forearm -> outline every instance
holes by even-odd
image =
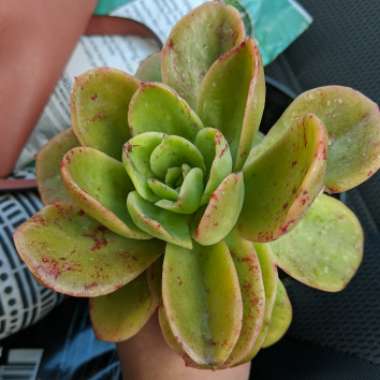
[[[1,134],[0,147],[0,177],[4,177],[12,170],[21,150],[38,119],[79,37],[85,29],[96,3],[96,0],[54,0],[50,1],[42,0],[25,0],[21,1],[7,0],[1,0],[0,5],[0,107],[1,116],[0,129]]]

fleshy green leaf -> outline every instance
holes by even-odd
[[[163,260],[161,256],[158,260],[157,260],[148,268],[146,273],[147,275],[148,286],[150,290],[151,295],[154,299],[157,304],[160,304],[162,299],[162,272]]]
[[[62,158],[71,148],[80,145],[79,142],[73,133],[71,129],[67,129],[56,136],[47,143],[39,152],[36,159],[36,172],[38,184],[38,189],[43,202],[46,205],[61,201],[67,203],[72,203],[71,198],[64,186],[62,181],[60,169]]]
[[[197,167],[204,170],[205,168],[203,157],[197,147],[183,137],[172,135],[170,136],[165,136],[162,141],[152,152],[150,159],[150,166],[153,173],[160,178],[164,180],[167,170],[172,167],[180,166],[184,163],[188,164],[191,167]]]
[[[166,342],[171,349],[181,355],[185,363],[186,367],[191,367],[201,369],[211,369],[216,367],[214,366],[206,365],[202,365],[195,362],[184,352],[180,344],[177,339],[174,335],[171,329],[163,306],[160,306],[159,311],[159,322],[162,334]],[[217,368],[224,368],[223,366],[221,367],[220,366]]]
[[[135,75],[135,77],[143,81],[161,82],[161,52],[157,52],[152,54],[145,59],[141,62]]]
[[[185,177],[178,195],[178,199],[175,201],[165,200],[161,200],[155,203],[159,207],[166,209],[170,211],[182,214],[192,214],[199,208],[204,187],[203,184],[203,171],[199,168],[195,167],[190,170]]]
[[[244,199],[244,182],[242,173],[232,173],[226,177],[212,194],[209,202],[196,225],[193,234],[193,238],[199,243],[203,245],[212,245],[222,240],[233,228],[238,220]]]
[[[98,68],[86,72],[75,79],[71,100],[72,125],[75,134],[82,145],[95,148],[117,159],[121,158],[123,144],[127,141],[130,136],[127,118],[129,103],[138,86],[138,80],[131,76],[119,70],[107,68]]]
[[[266,337],[262,347],[266,348],[274,344],[280,340],[284,335],[288,329],[290,325],[292,318],[292,307],[288,295],[284,286],[282,282],[278,280],[277,292],[274,306],[271,319]]]
[[[151,171],[150,164],[150,157],[152,152],[161,142],[164,136],[162,133],[154,132],[147,132],[131,138],[124,146],[122,158],[124,166],[135,188],[141,197],[152,202],[156,202],[159,198],[152,190],[148,184],[148,178],[154,177],[154,173]]]
[[[236,230],[235,230],[225,239],[231,253],[237,272],[239,279],[243,303],[243,314],[242,329],[238,340],[227,362],[230,367],[241,362],[252,352],[257,338],[263,325],[265,309],[265,297],[263,280],[259,260],[252,243],[242,238]]]
[[[114,342],[119,342],[128,339],[138,333],[141,329],[154,313],[158,306],[158,300],[152,297],[148,285],[146,272],[145,272],[128,284],[112,293],[99,297],[91,298],[89,304],[90,316],[95,333],[98,339]]]
[[[148,267],[163,253],[164,247],[163,243],[157,240],[143,241],[127,239],[113,233],[87,216],[80,210],[68,205],[56,203],[57,204],[47,206],[17,229],[14,238],[18,253],[36,278],[46,286],[65,294],[81,297],[94,297],[110,293],[118,289],[134,279]]]
[[[198,107],[198,114],[204,123],[220,130],[226,138],[229,144],[234,162],[234,170],[240,170],[249,154],[252,140],[259,127],[264,108],[265,96],[265,84],[264,73],[258,48],[251,38],[247,38],[239,46],[235,47],[220,57],[211,67],[204,78],[199,91]]]
[[[312,114],[308,114],[300,121],[285,129],[280,134],[278,127],[270,132],[259,145],[253,148],[244,168],[245,193],[247,194],[238,224],[240,231],[245,238],[258,242],[262,242],[274,240],[294,227],[307,208],[323,188],[326,165],[327,133],[323,125],[317,117]]]
[[[150,237],[138,229],[132,221],[125,206],[125,202],[128,194],[133,188],[123,166],[120,162],[93,148],[87,147],[77,147],[69,151],[63,158],[61,167],[62,179],[74,202],[89,215],[112,231],[123,236],[138,239],[149,239]]]
[[[227,175],[231,174],[232,168],[232,159],[228,143],[219,130],[212,128],[204,128],[197,133],[195,144],[202,154],[205,161],[207,173],[209,173],[204,193],[202,197],[201,204],[207,204],[211,195]]]
[[[149,201],[154,202],[159,199],[157,195],[152,190],[148,184],[148,178],[154,177],[154,175],[150,168],[150,156],[156,146],[160,144],[164,136],[162,133],[154,132],[146,132],[132,138],[124,145],[123,152],[123,163],[126,170],[138,193],[145,199]]]
[[[262,347],[268,333],[271,321],[276,298],[279,281],[278,272],[273,259],[273,255],[269,247],[262,244],[254,244],[259,260],[263,278],[265,295],[265,303],[264,322],[260,332],[257,338],[253,349],[251,352],[243,361],[251,360],[258,352]]]
[[[160,306],[158,315],[159,317],[159,322],[162,334],[166,342],[172,350],[182,355],[184,354],[184,351],[183,351],[181,346],[177,339],[174,335],[171,329],[163,306]]]
[[[156,206],[140,197],[137,192],[134,191],[129,193],[127,201],[128,210],[135,224],[142,230],[151,235],[167,242],[175,244],[179,246],[191,249],[192,245],[191,237],[188,225],[187,216],[176,214]]]
[[[227,246],[223,242],[213,246],[207,247],[195,245],[193,249],[189,250],[168,244],[164,258],[163,277],[163,301],[166,313],[171,330],[183,349],[194,362],[201,365],[217,366],[225,362],[232,350],[240,334],[242,315],[242,303],[239,283],[235,267]]]
[[[165,182],[167,185],[172,187],[176,185],[177,181],[181,179],[181,177],[182,171],[180,167],[172,167],[168,169],[165,176]]]
[[[158,180],[154,178],[150,178],[147,180],[147,184],[157,197],[165,199],[165,200],[176,201],[178,197],[178,195],[177,191],[172,188],[159,180]]]
[[[195,109],[197,95],[202,80],[208,69],[218,57],[244,40],[244,27],[239,14],[233,7],[225,5],[221,2],[207,2],[195,9],[180,20],[174,27],[162,51],[162,63],[161,68],[163,81],[176,90]]]
[[[201,120],[183,99],[170,88],[163,84],[157,83],[142,83],[133,97],[129,108],[128,119],[132,134],[135,136],[142,133],[155,131],[164,133],[170,135],[176,135],[181,136],[189,140],[193,140],[196,134],[203,126]]]
[[[305,284],[326,291],[335,292],[343,289],[355,274],[361,262],[363,253],[363,232],[360,224],[353,212],[342,203],[334,198],[322,194],[315,201],[296,228],[276,241],[270,243],[277,265],[291,276]]]
[[[298,97],[288,108],[279,121],[284,129],[309,112],[315,113],[322,121],[326,127],[329,136],[328,161],[326,179],[327,190],[332,193],[347,191],[363,182],[380,168],[380,113],[378,105],[359,92],[347,87],[337,86],[325,86],[308,91]]]

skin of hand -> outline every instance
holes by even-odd
[[[12,170],[24,144],[35,125],[59,78],[68,59],[80,36],[84,31],[95,7],[97,0],[68,0],[62,1],[28,0],[17,1],[11,0],[0,0],[0,111],[1,115],[0,130],[1,137],[0,144],[0,178],[7,176]]]
[[[158,322],[156,313],[137,335],[126,341],[119,343],[117,347],[122,369],[124,380],[219,380],[249,380],[250,363],[244,364],[230,369],[218,370],[201,370],[185,366],[184,360],[176,353],[169,348],[162,336]]]

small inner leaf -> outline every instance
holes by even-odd
[[[252,241],[261,242],[274,240],[294,227],[307,208],[323,188],[326,167],[327,135],[325,128],[318,118],[312,114],[308,114],[301,120],[286,129],[277,124],[258,146],[254,147],[243,169],[246,195],[243,208],[238,224],[240,231],[244,237]]]
[[[183,180],[185,178],[191,169],[191,166],[185,163],[181,165],[182,173]]]
[[[288,108],[281,118],[282,128],[286,128],[308,112],[313,112],[320,118],[326,127],[329,136],[328,155],[328,161],[326,179],[327,190],[332,193],[346,191],[358,185],[374,174],[380,167],[380,113],[378,105],[359,92],[347,87],[339,86],[325,86],[308,91],[300,95]]]
[[[165,136],[161,143],[153,150],[150,159],[150,166],[153,173],[160,178],[164,180],[167,170],[172,167],[179,166],[185,163],[192,167],[197,167],[203,170],[205,169],[204,161],[202,156],[197,147],[183,137],[173,135],[171,136]]]
[[[234,227],[239,217],[244,201],[244,181],[242,173],[232,173],[226,177],[212,194],[209,202],[205,210],[197,223],[193,233],[193,237],[198,243],[206,246],[214,244],[222,240]]]
[[[36,159],[36,173],[38,184],[38,189],[43,202],[46,205],[61,201],[67,203],[72,203],[70,195],[67,191],[62,181],[60,167],[63,156],[72,148],[80,145],[72,130],[73,129],[67,129],[56,136],[47,143],[39,152]]]
[[[266,337],[262,347],[266,348],[278,342],[284,335],[288,329],[290,325],[292,318],[292,307],[288,295],[284,286],[282,282],[278,280],[277,292],[274,306],[271,319]]]
[[[225,243],[220,243],[206,248],[195,244],[193,249],[189,250],[171,245],[167,246],[164,262],[163,273],[163,301],[166,313],[171,330],[180,343],[183,349],[193,361],[200,365],[204,364],[214,366],[224,363],[230,354],[239,336],[242,316],[242,303],[238,277],[228,249]]]
[[[218,57],[244,40],[244,27],[239,12],[232,7],[225,5],[221,2],[206,2],[206,3],[196,8],[180,20],[174,27],[162,51],[162,63],[161,68],[163,81],[176,90],[195,109],[197,96],[202,79],[209,68]]]
[[[154,132],[147,132],[131,138],[124,146],[122,158],[124,166],[136,190],[143,198],[152,202],[158,200],[158,196],[151,189],[147,182],[148,178],[154,177],[154,173],[150,170],[150,157],[152,152],[161,142],[164,136],[162,133]]]
[[[81,297],[95,297],[113,292],[134,279],[155,261],[163,253],[164,245],[161,241],[154,240],[144,241],[132,239],[127,239],[113,233],[87,216],[81,211],[72,206],[57,203],[46,207],[18,228],[14,236],[16,246],[20,256],[37,279],[46,286],[64,294]]]
[[[293,230],[276,241],[270,243],[277,265],[291,276],[305,284],[325,291],[336,292],[342,290],[355,274],[361,262],[363,253],[363,233],[360,223],[352,211],[339,201],[322,193],[316,200],[298,225]]]
[[[127,118],[128,108],[130,101],[138,86],[138,80],[131,76],[117,69],[103,68],[97,68],[86,72],[75,79],[71,100],[71,106],[72,124],[74,132],[81,144],[95,148],[119,160],[121,157],[123,144],[127,141],[130,136]]]
[[[147,183],[150,188],[155,194],[157,197],[162,198],[166,200],[172,201],[176,201],[178,197],[178,195],[177,191],[173,189],[169,186],[162,182],[156,179],[152,178],[147,180]]]
[[[165,176],[165,182],[168,186],[172,187],[176,185],[177,181],[181,178],[182,170],[180,167],[172,167],[168,169]]]
[[[158,300],[152,297],[148,284],[146,271],[131,282],[121,288],[110,294],[89,299],[89,311],[93,328],[98,339],[113,342],[119,342],[128,339],[138,333],[153,314],[158,306]]]
[[[61,167],[62,179],[74,202],[89,215],[108,228],[112,231],[123,236],[138,239],[149,239],[150,237],[138,229],[132,221],[125,206],[125,200],[128,194],[133,188],[132,184],[127,175],[122,164],[118,161],[95,149],[88,147],[77,147],[69,151],[63,158]]]
[[[263,325],[265,309],[265,297],[263,279],[259,260],[252,243],[242,238],[236,230],[235,230],[225,239],[230,251],[238,274],[242,297],[243,305],[243,316],[242,329],[238,340],[227,362],[230,367],[242,362],[251,353],[254,348],[255,343]]]
[[[196,134],[203,126],[202,122],[189,105],[170,88],[160,83],[143,83],[133,97],[129,108],[128,119],[133,137],[141,133],[156,131],[171,135],[177,135],[189,140],[193,140]]]
[[[135,191],[129,193],[127,200],[127,204],[128,210],[135,224],[144,231],[150,235],[179,246],[191,249],[192,245],[191,236],[189,230],[187,216],[176,214],[156,206],[146,201]]]
[[[226,177],[232,172],[232,158],[228,144],[221,132],[213,128],[204,128],[197,134],[195,144],[202,154],[204,158],[207,172],[209,173],[204,193],[202,199],[201,204],[207,204],[211,195],[223,180]]]
[[[197,168],[192,168],[188,173],[185,178],[183,182],[178,195],[178,199],[175,201],[165,200],[161,200],[155,203],[158,206],[176,213],[185,214],[191,214],[195,212],[199,207],[204,188],[203,183],[203,173],[201,169]]]
[[[234,163],[235,170],[240,170],[249,154],[252,140],[259,127],[264,108],[265,96],[265,84],[264,73],[259,51],[252,38],[246,38],[239,46],[235,47],[220,57],[211,67],[204,78],[200,88],[197,111],[204,123],[220,130],[226,138],[229,144]]]

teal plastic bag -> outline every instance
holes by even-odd
[[[234,6],[241,12],[245,22],[247,32],[257,40],[263,59],[265,65],[272,61],[283,51],[301,34],[308,28],[312,21],[311,17],[295,0],[225,0],[224,2]],[[100,0],[95,11],[96,14],[104,15],[110,13],[121,6],[136,0]]]
[[[306,10],[295,1],[291,0],[225,0],[225,3],[235,6],[241,12],[244,19],[247,32],[257,40],[263,60],[265,65],[271,62],[282,52],[301,34],[307,29],[312,22],[312,18]]]

